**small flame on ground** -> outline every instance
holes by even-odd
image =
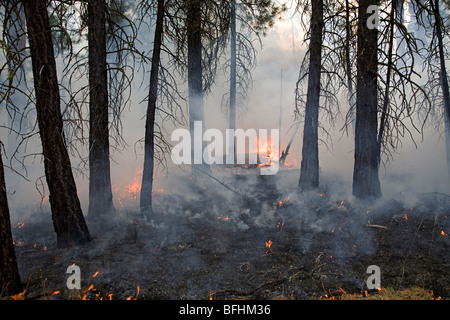
[[[14,300],[24,300],[26,291],[28,290],[26,288],[23,292],[16,294],[11,297]]]
[[[25,224],[25,222],[20,222],[15,225],[13,225],[13,228],[18,228],[18,229],[22,228]]]
[[[266,246],[267,250],[266,251],[266,255],[271,249],[271,247],[273,243],[270,239],[269,241],[266,242]]]
[[[133,299],[132,296],[126,298],[126,300],[133,300],[137,300],[140,290],[140,286],[138,284],[137,288],[137,292],[135,298]]]
[[[278,202],[278,206],[281,207],[285,204],[290,200],[290,197],[288,196],[283,199],[279,201]]]
[[[281,222],[281,221],[277,223],[277,230],[281,232],[282,231],[284,226],[284,222]]]

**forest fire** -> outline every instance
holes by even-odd
[[[117,198],[119,203],[121,207],[124,207],[126,202],[137,200],[140,196],[141,187],[142,183],[142,177],[143,169],[139,167],[136,171],[135,175],[133,178],[132,182],[123,187],[116,186],[114,190],[118,194]]]
[[[0,300],[205,300],[339,299],[380,297],[392,288],[397,293],[419,286],[445,299],[450,298],[449,241],[449,177],[442,173],[446,160],[445,131],[450,122],[447,76],[450,48],[444,41],[450,34],[450,1],[297,1],[293,6],[277,1],[120,1],[28,1],[0,1],[2,34],[0,56]],[[286,81],[292,92],[282,92]]]
[[[251,150],[251,152],[257,154],[259,166],[269,165],[273,162],[279,161],[279,156],[278,151],[273,150],[275,146],[275,145],[269,137],[265,140],[262,140],[258,138],[256,140],[256,148],[255,150]],[[278,141],[277,144],[278,146]]]

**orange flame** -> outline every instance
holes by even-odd
[[[126,300],[137,300],[140,290],[140,286],[138,284],[137,289],[137,293],[134,299],[132,299],[132,296],[126,298]]]
[[[142,179],[143,168],[137,168],[136,170],[136,174],[131,183],[130,183],[123,188],[117,187],[115,189],[116,192],[120,192],[119,196],[117,198],[119,203],[123,208],[124,206],[124,202],[127,200],[135,200],[139,197],[141,189]]]
[[[28,290],[26,288],[23,292],[13,295],[12,298],[14,300],[24,300],[26,291]]]
[[[25,222],[20,222],[18,223],[14,225],[13,224],[13,228],[18,228],[18,229],[22,228],[25,224]]]
[[[270,165],[271,160],[272,161],[278,161],[279,159],[278,151],[272,152],[274,146],[269,136],[265,141],[263,141],[257,138],[256,142],[257,148],[256,150],[250,150],[250,152],[255,153],[257,154],[260,159],[262,158],[266,160],[266,164],[260,164],[259,167],[267,165]]]
[[[266,242],[266,249],[267,247],[266,254],[270,251],[270,250],[273,243],[270,239],[269,241]]]

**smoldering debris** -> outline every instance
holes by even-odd
[[[13,230],[19,267],[27,288],[25,296],[49,299],[128,299],[236,299],[313,299],[366,291],[367,267],[374,264],[381,268],[381,286],[400,289],[419,286],[443,298],[450,298],[449,239],[450,230],[448,199],[441,195],[417,194],[417,207],[410,207],[399,199],[387,199],[371,204],[361,203],[339,191],[333,192],[328,184],[321,190],[298,193],[288,177],[293,174],[286,172],[262,181],[256,169],[234,174],[215,175],[228,186],[241,191],[239,195],[208,179],[195,180],[184,177],[171,178],[162,192],[154,194],[154,215],[146,220],[136,211],[117,208],[115,216],[100,222],[87,221],[94,240],[83,246],[69,250],[57,249],[50,219],[40,219],[14,222]],[[66,287],[66,268],[73,264],[79,265],[82,275],[82,289],[76,294]],[[51,289],[61,293],[49,295],[38,295]],[[433,197],[441,197],[440,201],[432,201]]]

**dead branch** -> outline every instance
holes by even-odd
[[[201,169],[197,167],[195,167],[191,165],[192,168],[195,169],[196,169],[206,175],[220,184],[230,191],[236,194],[237,195],[241,196],[241,194],[227,186],[227,185],[216,178],[210,174]]]
[[[376,228],[384,229],[388,229],[388,227],[379,225],[368,224],[367,227]]]

